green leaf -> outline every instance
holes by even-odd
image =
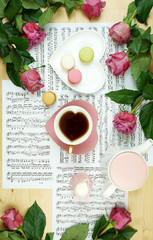
[[[57,3],[63,5],[64,5],[64,0],[48,0],[51,5],[56,5]]]
[[[107,234],[102,235],[101,238],[103,240],[130,240],[131,238],[137,231],[128,226],[129,227],[126,227],[122,230],[117,231],[117,235],[116,232],[115,233],[114,229],[110,229],[110,230],[105,233]]]
[[[113,237],[113,239],[111,238],[110,240],[130,240],[126,238],[119,232],[118,233],[116,237]]]
[[[141,28],[137,27],[137,28],[141,35],[143,35],[145,32],[145,30]]]
[[[47,0],[35,0],[36,3],[40,5],[38,6],[45,7],[47,6]]]
[[[6,63],[12,63],[12,61],[10,57],[10,55],[6,56],[4,59],[3,57],[3,61],[4,65]]]
[[[139,54],[140,49],[142,44],[142,38],[143,37],[139,36],[138,37],[134,39],[130,45],[129,44],[128,48],[131,49],[134,53]]]
[[[131,2],[128,6],[128,8],[127,15],[129,15],[130,13],[131,17],[133,13],[136,9],[135,1]]]
[[[21,82],[19,73],[16,72],[14,68],[14,64],[12,63],[7,63],[7,73],[10,79],[13,83],[15,85],[19,87],[20,87],[24,88],[22,82]]]
[[[140,115],[140,122],[146,138],[148,139],[149,138],[153,139],[153,102],[151,102],[147,104],[141,108]]]
[[[7,42],[8,36],[4,29],[0,26],[0,46],[3,44],[7,45]]]
[[[151,43],[153,43],[153,34],[151,34],[150,37]]]
[[[143,39],[150,41],[150,37],[151,27],[147,27],[149,28],[143,33],[142,38]]]
[[[140,34],[141,36],[140,32],[136,26],[135,28],[131,29],[131,32],[132,38],[135,38],[139,36]]]
[[[149,71],[148,73],[148,80],[147,78],[148,83],[153,84],[153,74],[151,75]]]
[[[12,232],[9,232],[9,236],[11,240],[19,240],[26,239],[24,238],[20,235],[16,233]]]
[[[47,233],[45,239],[46,240],[53,240],[54,234],[55,233]]]
[[[9,0],[5,8],[4,13],[7,18],[11,21],[13,21],[20,8],[22,5],[20,0]]]
[[[113,91],[112,91],[106,94],[106,96],[110,97],[112,101],[115,101],[116,103],[125,104],[133,104],[135,100],[140,94],[140,92],[139,91],[135,91],[126,89],[121,89],[123,90]]]
[[[123,21],[128,23],[128,22],[132,16],[135,11],[137,7],[136,8],[135,2],[131,2],[128,6],[127,16],[123,19]],[[132,34],[132,36],[133,36],[133,35]]]
[[[35,10],[40,8],[40,5],[34,2],[35,1],[27,0],[22,0],[22,6],[26,9],[31,9]]]
[[[64,6],[64,4],[60,1],[62,0],[57,0],[56,3],[52,4],[54,5],[51,4],[51,6],[54,12],[55,13],[58,9],[59,8],[62,6]]]
[[[35,60],[30,54],[28,51],[19,51],[18,49],[18,52],[20,55],[23,65],[28,65],[34,62],[35,62]]]
[[[25,234],[28,239],[29,240],[41,240],[42,236],[43,236],[44,230],[46,223],[46,219],[45,215],[41,209],[36,202],[29,208],[29,209],[26,214],[24,218],[23,226],[23,230]]]
[[[24,9],[23,11],[23,15],[22,16],[24,21],[37,23],[38,21],[39,23],[39,19],[42,13],[43,12],[39,9],[35,10],[31,10],[30,8],[30,10]]]
[[[151,84],[147,83],[144,87],[143,90],[143,94],[142,94],[144,99],[147,100],[153,100],[153,84]]]
[[[139,54],[141,55],[137,55],[134,59],[131,64],[131,69],[134,79],[137,80],[141,72],[142,71],[147,72],[148,69],[150,64],[150,57],[144,54]]]
[[[20,68],[22,60],[21,62],[21,58],[16,49],[12,48],[10,52],[10,57],[14,65],[15,71],[18,72]]]
[[[8,39],[9,43],[14,44],[15,44],[17,49],[22,50],[24,51],[28,49],[29,45],[28,44],[28,39],[22,37],[18,37],[14,36]]]
[[[1,24],[1,28],[4,30],[8,37],[11,37],[15,35],[18,35],[19,32],[17,30],[11,23],[8,22],[4,24]]]
[[[152,8],[153,4],[152,0],[146,0],[148,1],[144,0],[135,0],[135,1],[137,8],[137,16],[136,16],[138,21],[141,23],[145,23],[146,25],[146,21],[150,12],[150,11]]]
[[[4,232],[0,232],[0,240],[10,240],[9,236],[8,235],[8,231],[2,231]]]
[[[2,44],[0,48],[0,57],[3,58],[4,58],[9,54],[10,50],[8,47],[8,45],[7,47],[4,43],[4,45]]]
[[[74,1],[68,0],[63,1],[65,2],[65,6],[66,10],[68,16],[70,16],[70,15],[74,9],[75,8],[75,4]]]
[[[75,239],[78,240],[76,239],[81,240],[85,240],[87,236],[88,232],[89,224],[79,224],[79,225],[71,227],[65,231],[65,232],[62,236],[61,240],[73,240]]]
[[[39,25],[40,27],[43,26],[50,21],[50,20],[54,14],[53,8],[51,7],[50,7],[46,9],[39,19]]]
[[[145,85],[147,84],[148,80],[148,79],[152,79],[152,76],[151,78],[150,74],[143,72],[142,71],[139,77],[136,82],[137,89],[141,92],[142,92]]]
[[[95,236],[99,236],[98,235],[103,229],[107,223],[107,221],[104,215],[96,222],[96,223],[94,227],[93,234],[92,233],[92,238],[94,239],[97,237]]]
[[[150,41],[143,39],[142,42],[141,47],[139,52],[142,53],[147,53],[149,51],[151,43],[150,42]]]
[[[79,6],[83,6],[82,5],[84,1],[85,0],[75,0],[75,3],[79,5]]]
[[[119,236],[117,235],[117,231],[114,229],[108,229],[110,230],[106,231],[106,233],[105,233],[100,237],[104,240],[111,240],[115,238],[115,236]]]
[[[6,4],[7,6],[7,1],[5,0],[1,0],[0,3],[0,18],[3,18],[5,16],[4,11]]]
[[[22,13],[23,9],[22,7],[21,7],[18,12],[19,14]]]
[[[153,45],[152,43],[150,50],[151,57],[153,58]]]
[[[126,227],[122,230],[119,231],[122,236],[126,238],[124,239],[131,239],[133,235],[138,231],[128,226]]]
[[[17,14],[15,18],[15,24],[17,29],[21,32],[22,32],[22,28],[23,24],[22,14]]]
[[[149,72],[148,73],[152,78],[153,80],[153,73]]]

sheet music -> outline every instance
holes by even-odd
[[[108,30],[113,23],[83,23],[73,24],[53,23],[45,25],[44,29],[47,34],[47,36],[41,44],[30,51],[36,60],[30,67],[45,65],[47,66],[38,70],[42,78],[45,87],[33,95],[28,92],[16,87],[9,81],[4,80],[2,83],[3,119],[3,178],[2,180],[3,188],[53,188],[53,222],[52,231],[56,232],[55,238],[59,239],[63,231],[73,223],[88,222],[96,221],[104,212],[105,215],[105,209],[110,210],[116,203],[121,206],[128,206],[128,193],[118,190],[112,195],[110,199],[102,199],[100,195],[100,190],[107,177],[107,169],[106,165],[103,161],[104,155],[108,148],[115,145],[127,149],[142,143],[145,139],[139,121],[136,132],[128,136],[123,135],[119,133],[114,129],[112,121],[115,114],[120,111],[118,104],[105,97],[105,93],[114,90],[125,88],[134,89],[136,88],[129,69],[124,76],[115,77],[109,72],[105,62],[110,53],[114,53],[123,50],[126,46],[114,44],[111,40],[108,34]],[[106,81],[104,87],[99,92],[92,94],[81,94],[74,91],[64,84],[55,73],[49,64],[49,60],[52,54],[60,44],[64,40],[73,33],[84,29],[88,29],[96,31],[103,35],[106,43],[106,48],[104,56],[101,60],[106,76]],[[49,119],[61,106],[70,101],[80,99],[90,102],[95,106],[98,114],[97,133],[98,131],[98,141],[94,150],[87,154],[83,155],[70,155],[59,147],[49,136],[45,127],[46,123]],[[93,187],[91,197],[86,201],[78,201],[74,196],[69,184],[71,178],[74,174],[83,172],[88,173],[93,182]],[[54,91],[57,96],[57,100],[55,104],[51,106],[46,106],[42,101],[42,94],[48,90]],[[152,149],[146,157],[149,165],[153,165],[153,160],[151,157]],[[92,228],[91,224],[90,233]]]

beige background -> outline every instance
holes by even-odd
[[[136,191],[129,193],[129,210],[132,214],[132,220],[131,226],[138,230],[137,234],[131,240],[153,240],[153,167],[149,167],[149,176],[147,181],[145,185],[140,189]],[[24,215],[30,205],[36,200],[45,213],[46,214],[47,222],[45,232],[50,232],[52,223],[51,218],[52,208],[51,210],[52,202],[52,190],[41,189],[37,190],[33,189],[28,190],[20,189],[15,190],[13,189],[10,190],[2,189],[1,178],[0,179],[0,217],[7,208],[14,207],[20,210],[21,214]],[[132,1],[128,0],[106,0],[106,6],[100,18],[96,20],[95,19],[92,21],[103,22],[107,21],[110,22],[114,21],[115,22],[121,21],[126,14],[128,4]],[[70,18],[67,17],[64,9],[61,7],[52,19],[52,22],[89,22],[88,18],[80,11],[74,11]],[[0,80],[4,79],[8,79],[5,69],[5,67],[0,59]],[[149,26],[153,27],[153,11],[152,11],[149,18],[148,23]],[[0,81],[0,105],[2,110],[2,81]],[[2,136],[0,141],[1,163],[2,161]],[[2,116],[0,116],[0,120],[1,132],[2,134]],[[0,227],[2,227],[2,222],[0,222]],[[2,169],[0,172],[2,177]]]

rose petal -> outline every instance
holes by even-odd
[[[115,76],[124,75],[126,71],[130,66],[130,62],[126,54],[122,52],[117,52],[119,53],[110,54],[111,58],[108,59],[107,58],[106,63],[109,69]]]
[[[128,135],[136,131],[137,125],[136,123],[137,119],[135,116],[130,113],[126,112],[122,112],[120,113],[115,115],[113,122],[114,124],[114,128],[118,130],[117,131],[122,133]]]
[[[119,22],[115,24],[109,29],[109,34],[113,41],[120,44],[126,43],[130,41],[131,36],[131,32],[130,28],[128,24],[124,22]]]
[[[102,2],[100,1],[102,0],[86,0],[87,4],[92,5],[90,6],[94,6]]]
[[[24,86],[27,90],[33,94],[35,93],[33,92],[40,90],[38,89],[45,87],[43,86],[45,85],[40,82],[41,78],[39,74],[36,70],[32,69],[29,70],[25,72],[21,75],[21,80]]]

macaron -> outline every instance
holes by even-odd
[[[44,93],[42,97],[42,99],[45,105],[52,105],[56,100],[56,94],[55,93],[51,91],[48,91]]]
[[[94,52],[92,48],[88,47],[83,47],[79,52],[79,57],[82,62],[87,63],[91,62],[93,60],[94,56]]]
[[[62,57],[61,61],[61,65],[64,70],[68,71],[74,68],[75,62],[75,58],[74,60],[73,56],[69,55],[66,55]]]
[[[77,69],[73,69],[69,71],[68,74],[68,81],[72,84],[77,84],[82,80],[82,76],[81,72]]]

